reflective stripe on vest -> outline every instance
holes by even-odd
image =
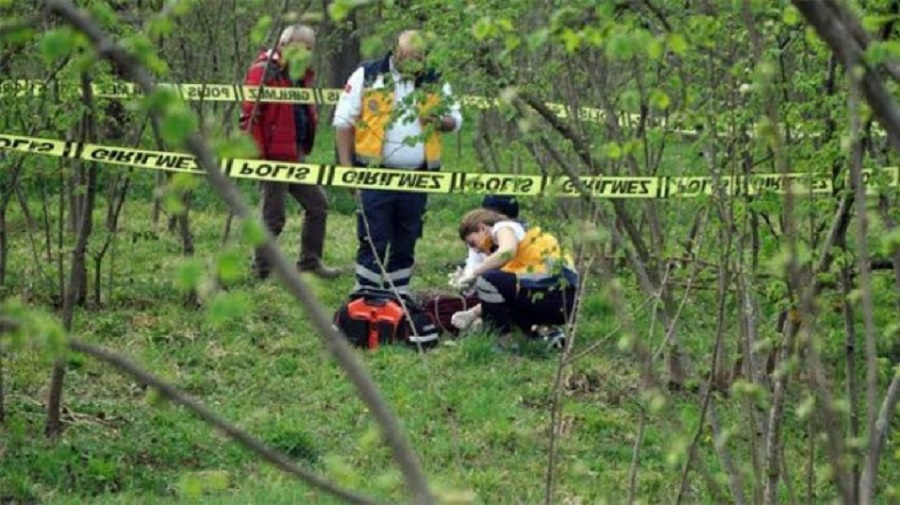
[[[355,154],[358,160],[367,166],[380,166],[383,158],[384,135],[391,122],[394,102],[394,96],[393,92],[377,89],[368,88],[363,90],[363,94],[360,119],[356,124],[355,143]],[[427,136],[425,144],[425,151],[426,169],[440,169],[442,147],[440,134],[436,130]],[[430,109],[436,106],[440,100],[439,96],[434,93],[427,93],[424,103],[417,104],[419,117],[426,115]]]

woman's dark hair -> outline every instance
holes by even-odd
[[[461,240],[465,241],[468,235],[478,231],[481,224],[492,226],[498,222],[509,219],[506,215],[500,213],[494,210],[483,208],[479,208],[470,211],[464,215],[460,223],[459,230],[459,235]]]

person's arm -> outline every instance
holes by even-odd
[[[443,132],[457,132],[461,128],[462,120],[460,105],[458,101],[452,96],[452,89],[450,85],[445,83],[442,88],[441,92],[444,103],[450,103],[449,107],[443,115],[429,114],[422,119],[425,124],[434,124],[435,130]]]
[[[490,270],[497,269],[501,267],[511,260],[515,255],[518,245],[518,241],[512,228],[504,227],[497,231],[495,239],[497,250],[485,259],[485,261],[472,272],[472,276],[476,277]]]
[[[463,275],[471,275],[478,266],[482,263],[484,259],[484,255],[474,249],[468,248],[468,253],[463,271]]]
[[[352,157],[354,141],[354,131],[352,127],[336,127],[336,139],[338,154],[338,162],[339,166],[349,167],[353,165]]]
[[[266,158],[266,146],[264,140],[264,134],[262,126],[262,119],[266,114],[269,107],[266,102],[255,100],[243,101],[241,108],[240,125],[242,130],[250,134],[256,142],[259,154],[263,159]],[[249,69],[243,84],[247,86],[258,87],[263,83],[266,66],[274,66],[278,64],[273,61],[270,61],[264,64],[255,64]]]
[[[308,111],[310,116],[311,128],[311,138],[309,142],[310,148],[310,152],[314,144],[319,121],[318,114],[318,106],[316,103],[308,104]],[[316,79],[315,72],[311,69],[307,68],[304,78],[304,85],[308,88],[312,89],[316,88]]]
[[[451,85],[449,83],[445,83],[442,88],[442,94],[444,95],[444,99],[449,101],[450,105],[448,113],[442,119],[442,131],[449,132],[458,132],[462,126],[463,120],[460,103],[456,98],[453,93]]]
[[[338,154],[338,163],[342,166],[352,166],[352,159],[354,140],[354,127],[360,115],[362,98],[362,91],[364,83],[364,70],[360,66],[350,77],[340,97],[335,110],[333,125],[335,129]]]

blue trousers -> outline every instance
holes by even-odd
[[[477,280],[475,286],[482,306],[482,316],[486,324],[501,334],[509,333],[515,324],[527,335],[532,335],[532,325],[562,325],[573,315],[576,295],[576,286],[566,281],[536,283],[530,286],[529,280],[521,279],[515,274],[497,270],[491,270],[482,274]]]
[[[422,193],[382,190],[362,190],[360,193],[361,205],[358,211],[357,233],[359,241],[356,262],[356,284],[354,291],[364,288],[390,289],[392,285],[398,289],[401,294],[410,294],[409,286],[412,275],[416,242],[422,234],[427,195]]]

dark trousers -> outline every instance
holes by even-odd
[[[359,242],[356,263],[356,284],[354,291],[364,288],[390,289],[393,285],[400,293],[408,294],[414,260],[415,245],[422,232],[424,215],[428,196],[424,193],[381,190],[361,190],[360,195],[360,207],[357,211],[358,216],[357,231]]]
[[[497,270],[491,270],[481,275],[477,280],[475,286],[482,308],[482,316],[485,322],[501,334],[510,333],[514,324],[520,327],[527,336],[532,334],[532,325],[562,325],[572,316],[575,302],[576,286],[563,282],[551,287],[527,287],[528,281],[521,279],[515,274]]]
[[[261,182],[262,206],[262,218],[265,225],[274,236],[278,237],[282,231],[286,222],[285,195],[289,193],[304,209],[304,214],[299,252],[299,259],[297,265],[300,269],[314,269],[320,265],[324,247],[328,202],[325,192],[320,186],[292,184],[274,182]],[[257,249],[255,257],[255,267],[258,273],[268,274],[272,268],[262,254],[261,249]]]

